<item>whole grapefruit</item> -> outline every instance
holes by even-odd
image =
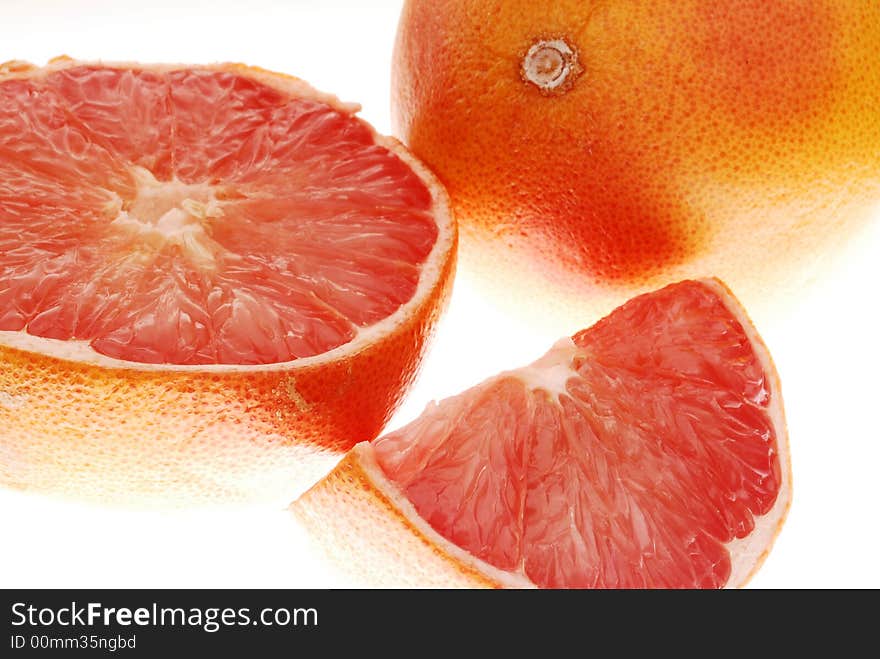
[[[666,2],[558,0],[407,0],[401,16],[393,65],[392,117],[396,132],[445,182],[461,225],[463,271],[479,274],[518,302],[540,300],[545,308],[556,300],[569,330],[634,294],[685,277],[721,276],[759,318],[816,275],[876,213],[880,196],[880,4],[853,0],[731,0]]]

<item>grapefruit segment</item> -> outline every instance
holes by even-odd
[[[151,172],[160,180],[169,180],[173,177],[172,152],[174,141],[174,129],[168,82],[161,73],[148,70],[124,69],[83,65],[63,68],[46,77],[45,83],[64,104],[66,113],[93,141],[126,162],[130,162]]]
[[[402,542],[398,536],[414,533],[433,546],[445,564],[441,572],[477,570],[483,580],[502,585],[529,584],[546,588],[718,587],[742,584],[760,563],[782,523],[790,500],[790,470],[779,382],[768,353],[740,305],[720,281],[685,281],[635,298],[592,327],[562,341],[531,366],[499,375],[460,395],[432,405],[411,424],[354,450],[340,470],[358,472],[358,480],[332,476],[299,499],[292,508],[320,537],[329,518],[344,534],[349,515],[339,503],[352,496],[349,489],[375,489],[396,507],[399,519],[389,537],[349,538],[349,546]],[[352,569],[375,570],[350,554],[342,559]]]
[[[19,63],[0,66],[0,311],[0,392],[18,401],[38,395],[51,404],[38,424],[0,404],[0,419],[11,418],[0,441],[15,448],[15,461],[0,460],[0,481],[26,487],[68,488],[78,467],[91,475],[71,488],[162,490],[149,480],[173,461],[183,489],[202,496],[206,478],[195,472],[214,473],[219,488],[248,498],[258,471],[243,481],[228,473],[228,455],[207,464],[181,438],[210,431],[220,437],[218,453],[242,450],[227,443],[240,441],[255,453],[251,469],[277,446],[280,456],[272,488],[279,488],[282,470],[309,453],[326,454],[375,436],[411,382],[428,338],[447,297],[457,237],[441,186],[398,142],[381,136],[354,115],[358,108],[316,91],[300,80],[240,65],[194,67],[92,64],[60,59],[42,69]],[[151,373],[141,392],[164,399],[163,386],[195,392],[179,409],[166,409],[179,423],[164,425],[147,418],[124,451],[111,445],[126,442],[118,417],[141,413],[133,398],[113,401],[113,392],[136,371]],[[263,375],[256,401],[239,416],[222,408],[257,368]],[[51,438],[66,436],[65,428],[87,418],[92,431],[63,448]],[[81,393],[83,377],[75,365],[87,365],[92,394],[70,408],[73,392]],[[107,478],[115,455],[125,460],[119,483]],[[293,492],[307,483],[300,481],[279,490]],[[183,467],[186,454],[203,463]]]

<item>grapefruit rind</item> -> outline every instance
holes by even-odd
[[[461,269],[503,308],[562,336],[637,294],[683,278],[718,276],[732,285],[757,321],[780,320],[808,288],[832,274],[871,226],[880,208],[880,68],[876,54],[880,37],[879,5],[851,0],[809,3],[795,12],[789,3],[731,2],[671,4],[555,2],[499,3],[491,23],[462,0],[442,4],[406,1],[397,32],[392,73],[392,127],[397,134],[438,173],[450,189],[462,232]],[[535,47],[560,38],[582,56],[587,71],[565,95],[548,97],[522,76],[521,60]],[[540,316],[530,312],[536,302],[543,306]]]
[[[362,442],[355,446],[328,476],[312,488],[290,507],[292,513],[308,531],[318,555],[323,555],[338,569],[368,587],[415,588],[474,588],[535,587],[520,576],[504,572],[473,556],[449,542],[420,517],[413,506],[384,474],[376,461],[370,443]],[[351,561],[353,547],[357,547],[357,564]]]
[[[372,444],[365,442],[357,445],[328,476],[291,504],[290,510],[309,533],[314,544],[343,572],[360,585],[371,587],[537,587],[524,573],[500,570],[463,550],[434,530],[419,514],[397,485],[389,480],[376,461]],[[767,348],[744,309],[724,283],[714,278],[699,281],[718,295],[726,308],[742,326],[766,375],[770,398],[768,414],[776,434],[777,454],[781,469],[781,480],[777,497],[770,511],[754,518],[754,528],[748,536],[725,543],[731,562],[731,572],[725,588],[743,587],[754,575],[767,557],[783,525],[791,503],[791,468],[788,439],[779,377]],[[501,378],[517,378],[531,388],[557,393],[567,374],[561,371],[547,378],[540,375],[540,360],[534,364],[490,378],[486,383]],[[562,339],[547,355],[569,348],[570,339]]]

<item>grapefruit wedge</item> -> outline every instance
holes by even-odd
[[[293,504],[292,509],[325,552],[364,585],[579,588],[711,587],[740,586],[759,568],[781,527],[790,503],[791,477],[780,384],[767,350],[734,295],[718,280],[684,281],[631,300],[594,326],[560,342],[531,366],[500,374],[455,397],[430,405],[419,419],[370,443],[359,443],[330,474]]]
[[[322,475],[351,445],[377,435],[409,387],[450,289],[457,236],[441,186],[397,141],[381,136],[354,114],[358,108],[316,91],[301,80],[240,65],[187,66],[83,63],[62,58],[41,69],[18,61],[0,66],[0,483],[16,488],[112,501],[172,503],[277,497],[287,502]]]

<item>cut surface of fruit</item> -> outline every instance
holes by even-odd
[[[109,462],[87,453],[125,455],[124,480],[134,473],[148,489],[162,490],[170,463],[184,471],[188,450],[198,444],[200,465],[210,451],[208,431],[218,437],[217,454],[253,449],[313,447],[332,451],[375,435],[401,399],[420,361],[425,342],[444,303],[454,263],[455,233],[441,186],[398,142],[381,136],[354,115],[358,108],[316,91],[297,79],[239,65],[155,66],[80,63],[63,58],[42,69],[16,62],[0,66],[0,355],[4,368],[0,392],[22,406],[0,405],[0,416],[17,417],[1,433],[10,458],[0,462],[2,480],[26,487],[72,481],[61,472],[37,477],[40,463],[72,460],[63,470],[75,474],[79,464],[96,481],[108,476]],[[174,391],[175,407],[137,410],[133,404],[139,390],[144,398]],[[221,404],[255,377],[263,381],[239,403]],[[65,442],[63,429],[79,421],[89,441]],[[73,408],[81,417],[59,425],[68,407],[82,392],[83,377],[91,388]],[[141,437],[130,437],[118,424],[124,414]],[[159,410],[177,420],[171,425],[149,418]],[[141,378],[129,399],[113,395]],[[344,407],[361,412],[361,420],[352,419]],[[218,469],[217,488],[229,485]],[[177,396],[183,390],[193,396],[183,404]],[[22,421],[22,409],[40,414]]]
[[[185,70],[155,71],[76,66],[0,83],[0,157],[2,216],[0,224],[1,331],[24,331],[35,337],[87,341],[101,355],[139,362],[183,364],[241,364],[282,362],[323,353],[352,340],[358,331],[386,318],[414,295],[424,263],[438,238],[431,192],[417,174],[395,154],[378,143],[365,123],[316,98],[294,97],[231,70]]]
[[[393,546],[397,565],[414,563],[408,583],[405,566],[389,569],[391,585],[531,585],[550,588],[633,587],[717,587],[743,584],[763,560],[784,519],[790,501],[790,469],[779,381],[765,347],[734,297],[718,280],[687,281],[635,298],[592,327],[562,341],[531,366],[498,375],[464,393],[428,407],[422,416],[403,428],[355,448],[332,474],[293,505],[294,512],[322,538],[324,522],[335,542],[348,533],[346,503],[375,530],[362,538],[349,537],[344,547]],[[347,567],[381,574],[381,552],[362,562],[351,548]]]

